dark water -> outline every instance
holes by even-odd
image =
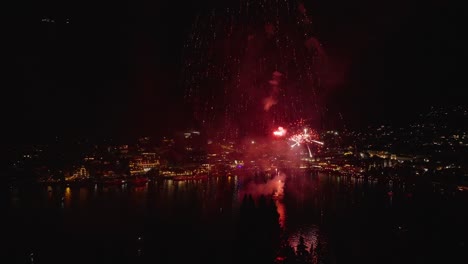
[[[277,222],[281,231],[276,236],[284,238],[291,246],[296,247],[300,236],[304,238],[306,246],[315,249],[319,244],[326,254],[325,263],[468,263],[468,202],[467,193],[430,184],[416,184],[382,181],[372,181],[314,173],[294,172],[285,172],[280,179],[276,175],[219,177],[206,180],[181,182],[165,181],[152,181],[142,186],[10,186],[3,188],[2,193],[2,263],[250,263],[244,251],[259,252],[265,247],[253,236],[239,235],[253,231],[244,226],[241,222],[256,223],[256,229],[262,229],[272,221]],[[260,194],[268,194],[267,202],[276,208],[278,214],[270,219],[256,219],[256,213],[245,217],[242,205],[244,195],[251,193],[257,205]],[[272,263],[275,257],[267,254],[262,263]],[[276,196],[271,198],[272,190]]]

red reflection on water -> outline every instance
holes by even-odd
[[[277,211],[279,215],[279,223],[281,228],[283,229],[285,228],[286,218],[286,210],[284,205],[281,201],[277,200],[275,202],[277,209]]]

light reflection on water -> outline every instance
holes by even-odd
[[[308,226],[300,227],[295,230],[288,236],[288,241],[291,246],[296,249],[299,243],[299,240],[301,236],[304,238],[305,245],[306,245],[309,250],[310,250],[311,244],[314,250],[316,248],[319,235],[319,228],[314,225],[310,225],[312,226]]]
[[[148,203],[152,204],[166,212],[173,212],[182,204],[200,203],[201,214],[210,217],[214,212],[221,213],[230,213],[234,219],[238,217],[240,203],[248,185],[250,177],[229,176],[229,177],[217,177],[213,179],[203,180],[176,181],[170,180],[160,180],[149,182],[141,186],[133,186],[126,183],[112,186],[99,186],[95,184],[89,187],[84,186],[78,187],[68,186],[64,188],[60,186],[47,186],[45,191],[48,198],[46,203],[52,203],[55,197],[62,195],[62,207],[66,209],[72,209],[73,205],[77,203],[79,208],[85,208],[90,202],[92,192],[92,198],[100,200],[111,199],[106,202],[122,199],[129,199],[135,208],[152,208],[144,206]],[[294,184],[294,190],[283,190],[284,183],[278,181],[281,185],[275,183],[275,196],[278,197],[275,202],[279,216],[279,224],[287,235],[290,245],[296,248],[300,237],[304,237],[307,248],[311,245],[315,246],[318,238],[320,222],[324,219],[321,207],[323,197],[317,196],[329,176],[320,173],[316,178],[304,178],[300,175],[291,175],[290,184]],[[305,212],[307,205],[313,205],[315,211],[319,211],[318,218],[309,219],[309,223],[295,220],[296,215],[288,215],[288,210]],[[350,187],[362,184],[362,180],[357,180],[353,178],[338,177],[334,180],[338,187],[342,185]],[[283,200],[282,195],[287,195],[294,200],[294,208],[288,208],[287,202]],[[17,192],[12,192],[12,200],[16,205],[19,198]],[[272,175],[267,175],[266,183],[272,179]],[[227,201],[225,193],[230,193]]]
[[[66,187],[65,189],[64,200],[64,205],[66,208],[70,208],[72,201],[72,194],[71,189],[70,187]],[[80,192],[81,194],[81,190],[80,188]]]
[[[16,224],[16,220],[25,221],[31,225],[31,230],[41,229],[53,223],[54,229],[48,229],[47,236],[60,238],[62,233],[70,234],[66,237],[79,237],[84,241],[99,237],[109,244],[112,238],[127,239],[132,241],[141,236],[172,242],[173,231],[180,235],[193,233],[207,240],[212,239],[227,241],[234,239],[242,201],[245,194],[262,189],[259,193],[265,194],[272,185],[276,197],[274,201],[279,215],[278,221],[291,246],[296,249],[300,238],[303,237],[307,248],[316,248],[319,241],[325,245],[337,243],[329,237],[335,236],[354,246],[364,242],[368,243],[373,234],[366,230],[367,226],[390,229],[394,227],[400,229],[399,234],[406,230],[411,231],[410,215],[414,196],[412,184],[380,182],[375,179],[369,181],[346,176],[332,176],[320,173],[293,172],[286,172],[285,182],[278,181],[273,175],[237,176],[211,178],[206,180],[175,181],[171,180],[155,180],[140,186],[128,184],[103,186],[95,184],[88,186],[45,186],[26,190],[14,187],[10,188],[9,196],[12,213],[12,224]],[[41,208],[48,209],[47,214],[57,209],[51,218],[46,215],[39,215],[45,221],[37,223],[24,220],[30,218],[29,213]],[[427,197],[438,203],[456,195],[450,192],[441,193],[436,187]],[[43,243],[40,238],[45,236],[25,234],[21,237],[32,247],[40,248]],[[144,242],[140,241],[133,252],[142,255]],[[368,217],[375,215],[381,222],[366,222]],[[419,226],[425,223],[420,221],[420,215],[411,216]],[[358,227],[366,231],[365,236],[359,238]],[[48,251],[49,246],[41,250]],[[386,233],[393,236],[390,230]]]
[[[286,221],[286,211],[285,206],[283,202],[277,199],[276,201],[275,199],[275,205],[276,203],[277,210],[279,217],[279,222],[280,226],[283,230],[285,229]]]

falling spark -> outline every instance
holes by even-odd
[[[314,31],[309,10],[299,1],[294,0],[274,1],[262,1],[240,0],[238,4],[201,13],[196,18],[184,49],[184,64],[182,78],[185,91],[185,100],[193,108],[194,118],[204,131],[214,137],[223,138],[234,138],[251,134],[262,135],[271,124],[282,124],[291,123],[300,118],[317,120],[323,110],[321,106],[324,87],[321,80],[325,72],[326,55],[317,35]],[[258,29],[251,24],[259,24]]]

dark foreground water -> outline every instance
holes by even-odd
[[[221,177],[198,181],[176,182],[168,180],[152,181],[142,186],[119,185],[113,186],[38,186],[7,186],[2,189],[2,204],[1,263],[254,263],[272,263],[284,255],[280,245],[286,243],[296,249],[301,235],[311,255],[311,261],[317,263],[468,263],[468,194],[464,192],[435,185],[358,179],[306,172],[288,172],[279,174]],[[266,194],[265,200],[259,197]]]

